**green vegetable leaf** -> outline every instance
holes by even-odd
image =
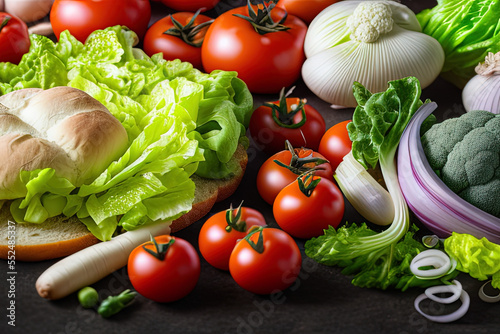
[[[390,288],[399,289],[403,291],[411,287],[426,287],[440,284],[456,276],[459,272],[454,272],[441,279],[429,280],[423,280],[414,276],[410,269],[410,265],[414,256],[427,248],[413,237],[418,229],[414,226],[406,233],[402,239],[395,243],[386,245],[366,254],[352,258],[348,252],[358,242],[360,237],[372,236],[378,233],[368,228],[365,223],[359,226],[354,223],[341,227],[336,230],[332,227],[325,231],[325,235],[306,241],[306,255],[320,263],[332,266],[337,265],[344,268],[342,274],[353,276],[352,284],[360,287],[385,289]]]
[[[498,0],[437,0],[438,4],[433,8],[424,10],[416,15],[422,27],[422,31],[438,40],[442,46],[445,53],[445,61],[442,71],[442,76],[458,87],[463,88],[468,81],[476,74],[474,68],[479,62],[483,62],[489,51],[495,53],[500,51],[500,4]]]
[[[473,277],[479,280],[483,280],[492,279],[492,286],[500,290],[500,245],[491,242],[484,238],[479,239],[469,234],[462,234],[453,232],[451,236],[445,239],[444,246],[446,253],[451,257],[457,260],[457,270],[468,273]]]
[[[363,86],[358,83],[354,83],[354,90],[358,105],[353,114],[353,121],[347,125],[350,138],[352,141],[352,152],[354,157],[366,168],[370,167],[375,168],[379,160],[379,157],[386,155],[398,145],[403,131],[409,121],[416,111],[423,104],[420,100],[421,89],[418,79],[411,77],[389,82],[389,88],[384,92],[372,94],[366,90]]]
[[[364,223],[359,228],[355,225],[339,228],[336,232],[333,228],[325,231],[325,235],[305,243],[305,254],[322,263],[346,267],[343,273],[357,274],[353,283],[363,286],[385,288],[396,284],[397,288],[405,289],[410,286],[421,284],[408,275],[408,259],[404,254],[416,254],[418,247],[401,246],[397,243],[406,235],[410,226],[409,210],[399,185],[395,159],[395,155],[402,134],[407,124],[421,105],[420,96],[421,91],[419,82],[414,76],[390,82],[387,91],[372,94],[359,84],[354,84],[354,91],[359,103],[354,112],[353,121],[348,124],[349,137],[353,140],[352,154],[366,169],[369,164],[374,168],[379,160],[382,174],[394,208],[394,218],[388,228],[379,233],[369,230]],[[351,182],[352,178],[366,177],[356,172],[354,175],[337,175],[336,179],[342,189],[348,189],[342,183]],[[404,238],[403,243],[410,244],[410,239]],[[341,163],[349,163],[347,159]]]
[[[175,219],[190,209],[194,196],[194,184],[189,178],[203,163],[200,174],[213,178],[223,178],[231,175],[235,169],[232,157],[239,143],[247,143],[245,134],[253,107],[252,97],[245,84],[238,78],[236,72],[215,71],[209,74],[194,69],[191,64],[179,61],[165,61],[160,53],[149,57],[134,46],[138,40],[136,34],[123,26],[115,26],[93,32],[83,45],[67,31],[62,33],[57,44],[43,36],[31,35],[31,48],[18,65],[0,62],[0,95],[15,90],[30,87],[48,88],[65,85],[80,89],[97,99],[121,122],[128,134],[129,146],[125,153],[105,169],[100,176],[76,189],[69,181],[61,178],[50,169],[22,174],[23,189],[18,189],[21,197],[11,203],[11,210],[17,221],[43,222],[46,218],[58,214],[77,215],[100,240],[108,240],[119,225],[128,230],[159,220]]]

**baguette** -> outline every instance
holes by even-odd
[[[99,242],[77,218],[58,216],[49,219],[42,224],[33,224],[27,223],[15,224],[15,259],[19,261],[39,261],[63,257],[71,254]],[[208,213],[216,202],[224,200],[234,193],[242,179],[248,162],[248,157],[244,148],[240,144],[233,157],[234,162],[239,164],[237,171],[231,178],[220,180],[204,179],[193,174],[192,178],[196,185],[194,202],[190,211],[172,222],[170,226],[171,232],[176,232],[189,226],[200,219]],[[0,211],[0,258],[7,259],[9,252],[8,235],[9,223],[14,221],[8,210],[8,203],[4,203]]]

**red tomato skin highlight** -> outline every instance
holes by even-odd
[[[297,180],[285,187],[277,196],[273,205],[273,212],[276,222],[284,231],[297,238],[309,239],[323,235],[324,229],[328,229],[330,225],[337,228],[343,218],[345,207],[345,203],[342,193],[338,187],[330,180],[321,178],[320,182],[308,197],[301,192]]]
[[[244,289],[253,293],[264,295],[269,294],[286,289],[294,283],[300,272],[302,260],[300,251],[294,240],[285,232],[281,230],[273,228],[264,228],[262,232],[264,240],[264,252],[260,254],[252,248],[246,240],[242,240],[236,246],[231,255],[230,262],[230,271],[231,275],[238,285]],[[259,233],[254,233],[250,239],[257,243]]]
[[[242,220],[246,222],[246,231],[242,233],[232,228],[229,233],[225,229],[227,225],[226,218],[226,211],[219,212],[209,218],[203,225],[199,234],[199,250],[205,260],[212,266],[221,270],[229,270],[229,261],[231,253],[238,241],[246,236],[249,229],[253,226],[266,226],[266,221],[262,214],[258,211],[254,209],[246,207],[242,207]]]
[[[286,10],[289,14],[294,15],[298,17],[308,24],[323,10],[327,7],[334,3],[338,2],[340,0],[306,0],[308,1],[300,0],[279,0],[277,6],[282,8]]]
[[[184,239],[168,236],[155,237],[158,242],[167,243],[171,238],[175,239],[174,244],[170,246],[164,260],[160,260],[156,258],[142,249],[142,245],[133,250],[129,256],[128,265],[128,272],[130,280],[135,290],[145,297],[154,301],[164,303],[178,300],[189,294],[195,287],[199,278],[201,269],[198,254],[192,245]],[[154,246],[152,244],[147,247],[154,250]]]
[[[16,16],[5,12],[0,12],[0,25],[6,17],[10,17],[10,19],[0,32],[0,62],[9,62],[17,65],[21,60],[23,55],[29,51],[30,47],[30,39],[27,24]]]
[[[58,40],[60,33],[67,29],[80,42],[84,43],[89,35],[95,30],[104,29],[111,26],[120,25],[126,26],[135,32],[141,40],[145,35],[151,15],[151,9],[149,0],[108,0],[104,1],[92,0],[55,0],[52,6],[50,14],[50,21],[55,34]]]
[[[342,122],[341,122],[334,125],[327,130],[323,136],[320,142],[318,150],[330,163],[334,171],[342,161],[344,156],[350,152],[352,147],[352,143],[349,136],[346,126],[352,120],[347,120]]]
[[[299,77],[302,65],[305,59],[303,48],[307,25],[295,16],[289,15],[284,24],[292,28],[286,31],[273,32],[262,35],[256,32],[252,25],[244,19],[235,16],[232,14],[240,14],[248,16],[248,9],[246,5],[228,11],[217,17],[208,30],[202,48],[202,61],[204,69],[209,73],[214,70],[237,71],[238,77],[244,81],[252,93],[277,93],[284,87],[292,85]],[[271,13],[275,21],[279,21],[284,16],[285,12],[282,8],[274,8]]]

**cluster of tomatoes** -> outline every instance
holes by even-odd
[[[279,99],[262,105],[253,112],[249,125],[249,131],[255,145],[270,156],[258,170],[257,189],[262,198],[273,207],[273,215],[279,228],[269,228],[261,212],[248,207],[231,208],[211,216],[203,225],[198,236],[199,251],[205,260],[214,267],[229,272],[237,284],[248,291],[259,294],[268,294],[286,289],[294,283],[301,269],[301,253],[293,237],[307,239],[321,235],[328,226],[337,227],[344,216],[344,198],[333,178],[333,172],[352,147],[346,128],[348,121],[338,123],[326,131],[326,124],[320,113],[303,99],[291,96],[293,89],[286,93],[283,87],[294,82],[298,78],[303,60],[302,47],[306,26],[301,20],[285,13],[280,7],[273,8],[270,21],[291,28],[285,32],[277,31],[262,38],[255,27],[241,16],[261,16],[265,14],[257,9],[252,13],[251,7],[239,7],[212,19],[199,13],[180,12],[164,18],[150,27],[144,38],[144,49],[149,55],[162,51],[165,59],[179,58],[188,61],[201,70],[209,71],[214,69],[235,70],[253,93],[271,93],[282,89]],[[180,299],[194,289],[200,274],[200,260],[194,247],[184,240],[170,236],[158,237],[159,244],[172,244],[163,261],[158,261],[145,248],[153,248],[154,243],[139,247],[131,254],[128,266],[130,279],[138,293],[162,303]],[[154,262],[151,269],[144,268],[148,262]],[[273,57],[290,61],[274,61]]]
[[[252,131],[267,130],[267,136],[263,145],[270,154],[272,149],[288,144],[288,149],[274,153],[261,165],[257,178],[257,189],[262,198],[273,207],[273,215],[280,228],[269,228],[264,217],[259,211],[248,207],[240,207],[219,212],[207,219],[200,231],[198,238],[199,251],[205,260],[215,268],[228,271],[238,285],[251,292],[258,294],[269,294],[286,289],[294,283],[300,273],[302,257],[294,238],[307,239],[321,235],[330,226],[337,227],[343,218],[344,210],[344,199],[333,178],[333,171],[351,149],[351,144],[346,127],[348,121],[338,123],[325,132],[325,122],[316,109],[297,98],[289,98],[282,94],[280,100],[260,106],[252,115],[250,131],[257,145],[263,137]],[[171,236],[161,236],[133,250],[129,258],[128,269],[130,280],[135,289],[144,296],[159,302],[172,302],[185,296],[193,290],[200,276],[200,260],[194,247],[187,241]],[[278,115],[272,116],[279,113],[292,114],[290,124],[299,125],[291,128],[282,128]],[[314,144],[314,149],[292,147],[292,140],[295,144],[304,142]]]
[[[62,0],[55,0],[50,11],[50,23],[57,39],[62,31],[67,30],[77,39],[83,43],[93,31],[116,25],[126,26],[138,35],[143,49],[149,56],[161,52],[166,60],[178,59],[189,62],[195,67],[206,72],[216,70],[237,71],[239,77],[245,82],[252,93],[276,93],[283,87],[291,86],[299,77],[302,65],[305,59],[303,48],[308,23],[322,10],[338,0],[314,0],[310,1],[292,0],[261,0],[259,5],[248,4],[225,11],[214,19],[201,13],[214,8],[221,0],[151,0],[159,1],[175,12],[159,20],[150,26],[151,14],[151,3],[147,0],[72,1]],[[0,41],[0,61],[19,62],[23,54],[29,50],[29,36],[26,24],[17,18],[12,16],[11,23],[1,22]]]
[[[229,271],[236,283],[246,290],[258,294],[269,294],[283,290],[293,284],[300,272],[302,260],[300,250],[292,237],[280,229],[267,227],[263,215],[257,210],[241,206],[236,209],[231,208],[211,216],[202,227],[199,236],[199,249],[206,262],[219,269]],[[130,255],[127,268],[130,280],[135,290],[145,297],[158,302],[171,302],[181,299],[193,290],[200,276],[200,260],[194,247],[186,240],[164,234],[134,249]]]
[[[196,68],[206,72],[215,70],[238,71],[238,77],[244,81],[252,93],[277,93],[283,87],[291,86],[299,77],[302,65],[305,59],[303,46],[308,24],[320,11],[338,0],[315,0],[311,1],[291,0],[262,0],[259,5],[248,4],[228,10],[214,18],[200,13],[214,8],[220,0],[158,0],[175,12],[157,21],[148,28],[151,15],[151,5],[149,1],[141,0],[113,1],[71,1],[55,0],[50,17],[51,23],[56,36],[67,29],[82,43],[92,31],[119,24],[126,26],[138,34],[144,50],[149,56],[161,52],[166,60],[178,59],[189,62]]]
[[[333,178],[334,171],[343,158],[351,149],[351,143],[346,126],[349,120],[337,124],[325,131],[325,123],[321,115],[316,109],[297,98],[287,97],[282,94],[280,100],[265,104],[255,110],[250,120],[250,133],[256,145],[271,155],[261,166],[257,175],[257,189],[262,198],[273,207],[274,218],[280,227],[294,237],[307,239],[321,235],[328,226],[338,227],[343,217],[344,211],[344,198]],[[277,149],[286,145],[289,148],[282,150]]]
[[[55,0],[50,13],[50,21],[56,37],[67,28],[76,39],[84,42],[93,31],[116,25],[123,25],[136,32],[146,53],[151,56],[161,51],[166,60],[180,59],[205,72],[216,70],[236,71],[252,93],[275,93],[282,90],[279,100],[265,104],[254,111],[249,124],[249,131],[256,145],[272,156],[260,167],[257,182],[258,190],[263,199],[272,206],[275,219],[280,228],[269,228],[261,212],[247,207],[231,208],[211,216],[201,228],[199,236],[199,249],[206,262],[219,269],[229,271],[237,284],[249,291],[259,294],[267,294],[285,289],[295,282],[301,267],[301,253],[293,237],[308,238],[320,235],[328,225],[338,226],[345,210],[343,196],[333,180],[333,171],[351,147],[344,121],[325,132],[325,121],[319,113],[304,100],[287,96],[282,88],[292,85],[299,77],[304,57],[303,46],[308,24],[320,11],[338,0],[316,0],[310,1],[292,0],[262,1],[260,5],[241,6],[222,13],[214,19],[200,13],[216,6],[220,0],[158,0],[176,12],[161,19],[148,28],[151,15],[151,2],[142,0],[110,1],[73,1]],[[165,235],[157,237],[135,249],[129,256],[128,269],[130,280],[135,289],[144,296],[159,302],[170,302],[182,298],[193,290],[200,276],[200,260],[194,247],[188,241],[172,236]],[[0,60],[18,63],[29,48],[29,37],[25,23],[15,17],[4,15],[0,17],[0,42],[3,46],[8,32],[10,42],[14,41],[15,45],[1,50],[15,50],[9,57],[0,52]],[[289,148],[283,151],[286,142]]]

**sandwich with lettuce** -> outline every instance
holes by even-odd
[[[91,178],[77,184],[70,177],[62,175],[55,167],[41,167],[34,170],[24,169],[19,170],[16,196],[0,196],[0,229],[5,238],[0,241],[0,256],[5,258],[8,245],[7,235],[8,225],[15,223],[18,235],[17,260],[38,260],[64,256],[99,240],[107,241],[117,234],[161,221],[172,221],[172,230],[177,230],[191,224],[209,211],[215,201],[226,198],[235,190],[244,172],[247,161],[248,140],[245,134],[253,107],[252,95],[235,72],[217,71],[207,74],[193,68],[191,64],[177,60],[165,61],[160,53],[149,58],[142,50],[134,47],[137,41],[135,33],[124,27],[116,26],[96,31],[82,44],[65,30],[56,43],[44,36],[31,35],[31,48],[18,65],[0,62],[0,98],[27,89],[49,90],[57,87],[66,86],[83,91],[104,106],[121,124],[126,134],[126,143],[118,155]],[[54,240],[37,240],[38,245],[29,245],[39,236],[54,234]],[[9,107],[0,105],[0,113],[9,114]],[[69,237],[58,241],[64,228]],[[0,138],[8,133],[0,127]],[[48,254],[41,255],[44,248],[50,248]]]

